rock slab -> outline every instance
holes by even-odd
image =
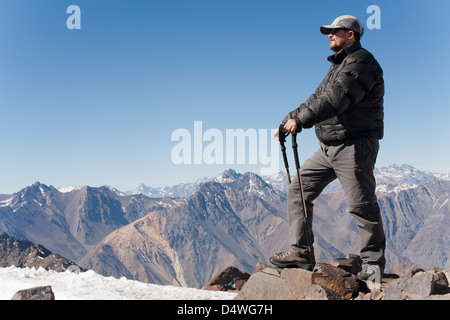
[[[313,272],[297,268],[287,269],[275,268],[262,263],[258,263],[256,271],[248,280],[235,298],[237,300],[342,300],[344,297],[325,286],[314,283],[313,276]]]
[[[40,287],[36,287],[28,289],[21,290],[15,293],[11,299],[12,300],[55,300],[55,297],[53,292],[51,286],[38,286]]]

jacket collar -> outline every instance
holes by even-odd
[[[328,57],[327,60],[334,64],[339,64],[350,54],[362,48],[360,43],[359,42],[355,42],[350,45],[336,53],[335,54]]]

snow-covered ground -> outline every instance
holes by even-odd
[[[17,291],[38,286],[50,285],[55,295],[55,300],[231,300],[237,295],[233,293],[209,291],[190,288],[184,288],[172,286],[164,286],[144,283],[124,278],[118,279],[111,277],[104,277],[92,271],[77,274],[69,271],[63,272],[47,271],[43,269],[9,267],[5,268],[0,268],[0,300],[9,300]]]

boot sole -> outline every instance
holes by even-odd
[[[275,261],[271,258],[269,258],[269,261],[274,265],[281,268],[298,268],[307,270],[312,272],[313,268],[310,264],[306,264],[298,262],[287,262]]]

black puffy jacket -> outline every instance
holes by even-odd
[[[320,84],[315,93],[304,103],[298,108],[288,114],[283,123],[290,119],[294,119],[305,128],[310,128],[315,125],[316,134],[319,140],[325,143],[360,137],[372,137],[378,139],[383,139],[383,105],[384,87],[383,72],[380,66],[371,53],[361,47],[360,43],[355,43],[327,58],[333,64],[324,79]]]

